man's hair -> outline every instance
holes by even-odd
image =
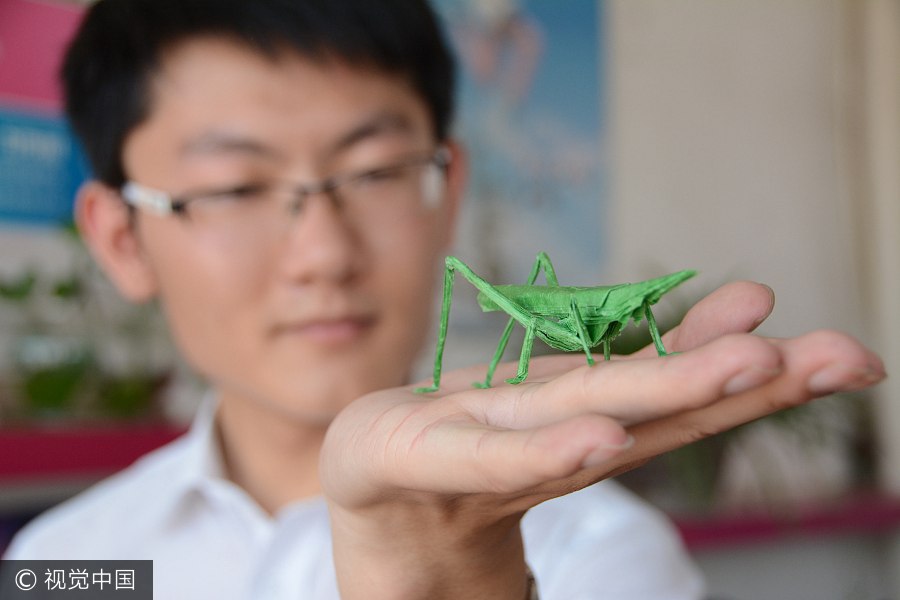
[[[67,117],[86,150],[95,178],[117,188],[126,182],[121,153],[126,136],[148,116],[151,110],[150,81],[161,65],[165,51],[189,39],[208,36],[228,37],[274,59],[288,49],[316,62],[331,59],[404,77],[430,111],[434,135],[439,140],[445,139],[452,119],[455,66],[441,28],[426,0],[101,0],[91,7],[68,50],[61,71]]]

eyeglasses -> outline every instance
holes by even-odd
[[[254,235],[271,235],[291,222],[290,216],[300,213],[310,196],[324,194],[340,209],[345,219],[363,226],[392,221],[420,210],[436,207],[442,199],[451,152],[445,145],[430,154],[415,156],[386,165],[334,176],[317,183],[300,186],[269,182],[251,183],[234,187],[195,192],[177,196],[130,181],[122,187],[121,196],[130,205],[142,208],[161,216],[176,215],[192,223],[197,229],[233,240]]]

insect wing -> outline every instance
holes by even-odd
[[[621,320],[630,317],[639,322],[643,316],[642,308],[645,302],[651,305],[656,304],[662,296],[696,274],[694,270],[685,270],[645,281],[618,286],[611,291],[604,315],[608,316],[609,320]]]

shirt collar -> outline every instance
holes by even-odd
[[[225,472],[216,429],[215,418],[218,407],[218,401],[214,393],[208,391],[199,406],[189,430],[182,441],[187,446],[182,467],[179,471],[180,481],[186,493],[197,490],[201,490],[213,481],[221,481],[225,479]]]
[[[263,520],[269,520],[245,491],[229,480],[226,476],[216,420],[219,404],[217,395],[211,391],[206,393],[197,410],[189,430],[182,440],[186,447],[175,484],[182,488],[179,496],[183,502],[191,502],[203,497],[209,500],[212,495],[225,493],[233,499],[236,495],[247,501],[239,504],[250,504],[246,508]],[[321,496],[296,500],[279,511],[278,519],[325,510],[325,502]]]

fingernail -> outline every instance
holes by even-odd
[[[582,463],[583,468],[587,468],[596,466],[602,464],[607,461],[616,454],[633,446],[635,442],[634,436],[628,434],[625,439],[621,444],[604,444],[598,447],[586,456]]]
[[[738,373],[726,382],[723,388],[724,395],[734,395],[754,388],[770,380],[780,373],[780,369],[774,368],[764,368],[756,366],[751,366]]]
[[[808,390],[814,394],[827,394],[842,391],[850,391],[867,387],[883,378],[880,374],[868,368],[851,366],[842,364],[833,364],[819,370],[810,377],[807,383]]]

